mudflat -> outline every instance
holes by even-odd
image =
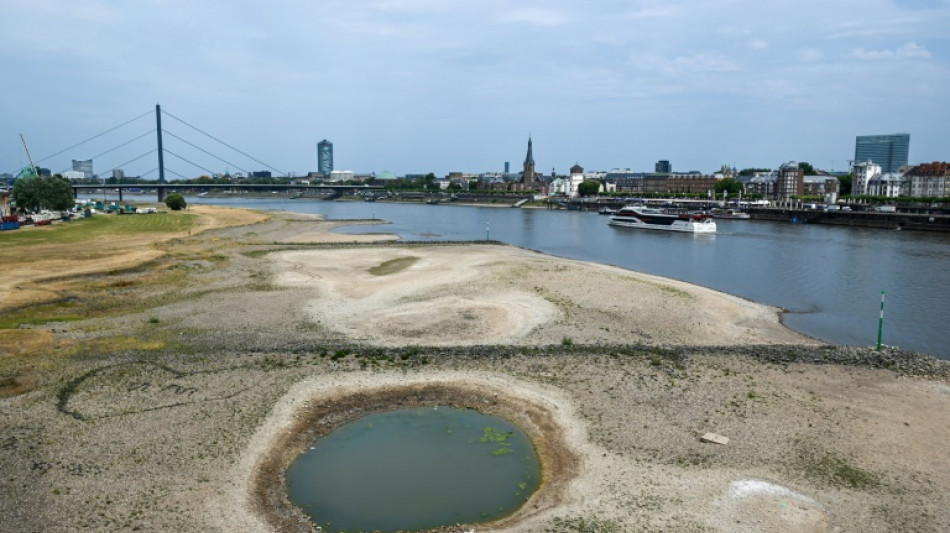
[[[519,513],[497,524],[463,524],[446,530],[586,532],[655,531],[946,531],[950,526],[950,364],[917,354],[825,345],[783,327],[778,310],[704,288],[616,268],[561,259],[502,244],[403,244],[386,235],[354,236],[331,232],[342,223],[306,216],[215,209],[196,213],[202,222],[188,233],[151,237],[126,249],[149,251],[136,260],[79,266],[63,259],[61,274],[26,280],[36,298],[7,307],[0,316],[11,329],[0,333],[0,506],[5,531],[284,531],[307,527],[307,520],[281,500],[282,464],[300,443],[300,433],[394,404],[419,401],[419,387],[443,391],[430,400],[495,410],[528,427],[546,458],[546,488]],[[49,302],[68,302],[73,316],[58,322]],[[702,441],[706,432],[728,437],[727,445]],[[346,404],[345,412],[323,407]],[[22,343],[30,335],[43,342]]]

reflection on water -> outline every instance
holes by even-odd
[[[326,531],[395,531],[428,529],[446,525],[483,522],[503,517],[517,510],[538,487],[540,466],[530,441],[518,427],[506,420],[469,410],[441,407],[428,407],[373,414],[343,426],[315,443],[292,463],[287,472],[289,498]]]

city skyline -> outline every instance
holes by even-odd
[[[24,134],[35,157],[41,158],[147,111],[154,103],[264,161],[298,175],[318,169],[313,145],[322,138],[334,140],[334,166],[362,172],[433,173],[502,171],[505,161],[522,161],[526,136],[533,136],[538,170],[566,169],[579,160],[587,169],[631,168],[649,170],[660,160],[670,160],[675,170],[713,171],[723,165],[776,168],[787,160],[808,161],[817,168],[843,171],[853,157],[855,136],[903,132],[912,134],[910,164],[949,159],[942,126],[950,120],[944,89],[950,85],[950,0],[804,1],[786,5],[769,5],[743,0],[728,3],[576,1],[527,2],[514,7],[502,2],[409,0],[309,3],[289,1],[237,9],[224,2],[118,4],[83,2],[3,0],[0,4],[0,35],[5,71],[18,73],[18,82],[0,86],[5,108],[0,117],[0,172],[10,172],[27,164],[19,133]],[[90,160],[112,144],[66,153],[52,171],[67,169],[71,159]],[[226,166],[200,153],[185,153],[181,154],[205,167],[223,172]],[[146,158],[126,172],[135,176],[156,166]],[[23,27],[40,28],[46,38],[22,39]],[[98,174],[107,174],[115,163],[96,158]],[[176,170],[190,176],[205,172],[178,162]],[[149,150],[131,148],[126,160]]]

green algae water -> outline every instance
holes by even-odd
[[[517,510],[540,484],[540,464],[531,442],[521,429],[507,420],[472,410],[441,407],[425,407],[372,414],[343,426],[315,442],[290,465],[286,475],[289,498],[327,532],[414,531],[461,523],[487,522],[506,516]]]

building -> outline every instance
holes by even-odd
[[[350,181],[355,179],[355,172],[350,170],[333,170],[327,175],[329,176],[328,181],[333,182]]]
[[[69,171],[65,171],[61,173],[62,177],[70,181],[81,180],[85,178],[85,173],[78,171],[71,170]]]
[[[852,175],[853,175],[851,196],[863,196],[868,195],[868,183],[876,176],[881,174],[882,168],[879,164],[868,161],[861,161],[854,164],[852,168]]]
[[[901,196],[903,187],[904,177],[902,173],[880,173],[868,180],[867,187],[867,194],[871,196],[878,196],[891,198],[895,198]]]
[[[770,172],[759,172],[745,182],[744,186],[747,193],[756,195],[760,195],[765,198],[773,197],[775,193],[775,185],[777,181],[777,170]]]
[[[659,174],[660,173],[664,173],[668,174],[672,172],[672,167],[670,161],[666,160],[659,160],[655,165],[655,172]]]
[[[78,172],[82,172],[84,178],[90,178],[94,177],[93,168],[93,160],[72,160],[72,170]]]
[[[779,168],[775,185],[774,198],[780,201],[790,200],[794,196],[804,196],[804,171],[798,166],[797,162],[790,161]]]
[[[333,143],[325,139],[318,143],[317,147],[318,165],[318,172],[323,174],[325,176],[329,176],[334,169],[333,162]]]
[[[126,177],[124,170],[120,169],[113,169],[112,172],[112,177],[116,180],[120,182],[120,183],[124,181]]]
[[[915,166],[904,175],[904,195],[920,198],[941,198],[950,197],[950,163],[942,162],[935,162]]]
[[[880,165],[882,172],[896,172],[903,166],[908,165],[910,134],[902,134],[857,136],[854,161],[859,162],[869,161]]]
[[[532,151],[532,140],[529,135],[527,153],[525,161],[524,161],[522,177],[522,183],[526,188],[530,188],[535,181],[535,164]]]
[[[673,174],[669,176],[653,176],[650,178],[658,180],[666,178],[666,190],[656,192],[685,193],[695,193],[708,194],[714,191],[716,184],[719,180],[715,175],[705,175],[698,173],[691,172],[685,173]]]
[[[504,164],[504,174],[509,174],[510,172],[510,162],[506,161]]]

